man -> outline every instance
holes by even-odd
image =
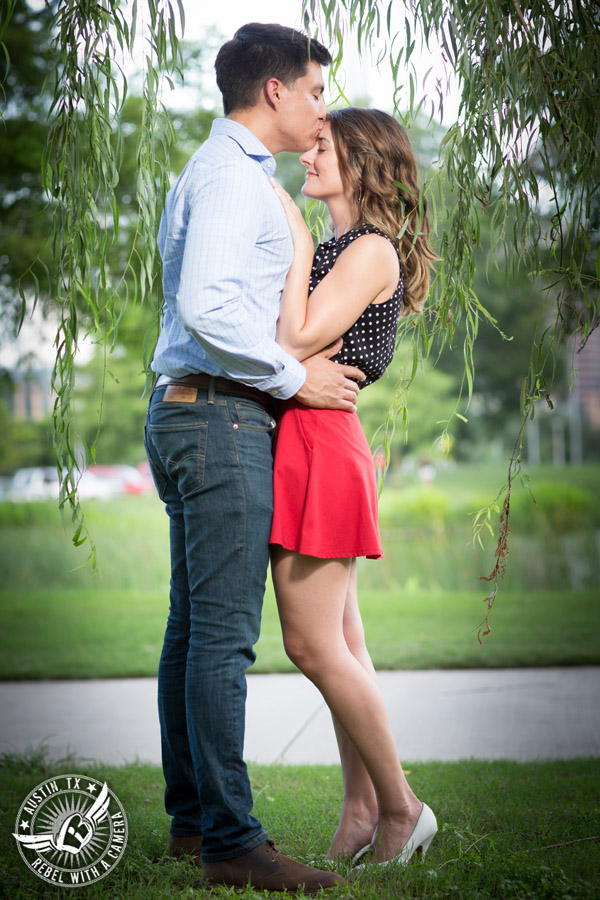
[[[340,347],[299,364],[274,342],[279,298],[294,251],[282,206],[268,180],[276,168],[272,155],[283,150],[302,152],[313,146],[325,117],[321,66],[332,61],[326,48],[291,28],[256,23],[242,27],[220,50],[215,65],[226,118],[215,120],[209,139],[193,156],[168,195],[159,235],[165,302],[162,328],[152,366],[159,377],[148,410],[146,445],[155,481],[170,519],[171,569],[170,611],[159,669],[159,702],[166,808],[172,819],[169,855],[189,854],[202,862],[203,877],[209,883],[283,890],[314,890],[343,883],[339,875],[307,867],[279,853],[251,812],[252,796],[243,757],[246,685],[245,671],[254,662],[268,561],[268,543],[272,510],[272,439],[277,398],[296,396],[309,406],[354,409],[361,372],[332,362],[328,357]]]

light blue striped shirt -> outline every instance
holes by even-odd
[[[151,367],[155,372],[173,377],[202,372],[243,382],[284,399],[294,395],[305,382],[305,368],[274,341],[281,293],[294,254],[291,236],[281,203],[267,179],[275,172],[275,159],[247,127],[228,119],[216,119],[206,142],[196,151],[169,192],[159,230],[158,244],[163,262],[164,305],[161,331]]]

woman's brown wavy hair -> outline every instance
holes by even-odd
[[[330,124],[342,180],[345,188],[353,192],[359,209],[357,224],[366,223],[374,225],[391,238],[399,247],[405,273],[403,313],[420,312],[429,288],[429,273],[436,257],[429,244],[426,200],[420,190],[417,161],[405,130],[399,122],[387,113],[374,109],[349,107],[329,112],[327,118]]]

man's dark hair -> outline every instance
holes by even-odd
[[[332,61],[329,51],[319,42],[290,27],[273,24],[250,23],[239,28],[232,39],[220,48],[215,63],[217,83],[222,95],[225,116],[234,110],[247,109],[254,106],[263,87],[269,78],[276,78],[288,86],[305,75],[309,61],[328,66]]]

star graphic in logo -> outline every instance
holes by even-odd
[[[87,789],[92,795],[97,789],[97,785],[95,784],[90,783],[87,788]]]
[[[19,827],[25,830],[29,828],[29,822],[22,820]]]

